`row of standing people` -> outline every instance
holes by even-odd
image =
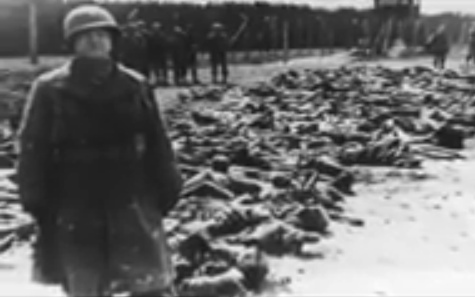
[[[451,46],[450,39],[447,33],[446,26],[441,24],[437,29],[429,38],[427,43],[427,47],[430,52],[434,56],[433,65],[436,69],[445,69],[447,57],[450,51]],[[469,31],[468,51],[464,61],[468,64],[475,63],[475,26]]]
[[[173,82],[177,85],[187,84],[187,77],[191,75],[191,83],[200,84],[198,72],[198,52],[203,51],[208,52],[211,66],[211,75],[213,83],[227,82],[229,72],[228,67],[227,54],[230,44],[229,38],[222,24],[214,23],[206,37],[205,44],[200,45],[192,31],[191,26],[185,29],[178,25],[174,25],[170,33],[159,22],[155,22],[148,28],[144,22],[138,21],[126,25],[122,29],[123,36],[119,54],[119,58],[123,64],[142,73],[147,77],[155,76],[158,84],[165,85],[169,84],[170,65],[172,68]]]

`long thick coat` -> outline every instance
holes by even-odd
[[[40,226],[40,263],[36,263],[44,273],[55,275],[55,282],[64,282],[68,273],[80,269],[97,274],[106,279],[106,286],[122,291],[142,292],[169,287],[174,277],[161,220],[163,215],[176,203],[182,183],[175,161],[173,151],[152,92],[147,88],[144,78],[137,73],[115,64],[107,75],[95,76],[94,63],[75,59],[62,67],[38,78],[31,91],[25,110],[20,132],[20,155],[18,171],[21,200],[25,209],[36,217]]]
[[[450,43],[447,34],[444,32],[436,32],[429,38],[428,43],[428,48],[430,52],[434,55],[438,56],[442,55],[446,55],[449,53],[450,49]]]

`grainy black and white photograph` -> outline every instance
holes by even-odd
[[[475,297],[475,2],[471,0],[53,0],[0,0],[0,297],[360,297]]]

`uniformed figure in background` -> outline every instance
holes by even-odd
[[[228,36],[221,23],[214,23],[206,39],[207,48],[209,53],[211,65],[211,71],[212,79],[213,83],[218,83],[218,70],[220,70],[222,80],[220,81],[223,83],[227,83],[228,73],[227,52],[229,47],[229,40]]]
[[[186,33],[181,26],[175,25],[172,31],[170,44],[171,48],[171,52],[173,68],[174,81],[176,85],[181,85],[185,84],[186,80],[187,55],[187,45],[186,47],[187,38]]]
[[[64,33],[75,56],[63,66],[41,76],[34,83],[29,95],[20,128],[19,141],[20,152],[18,170],[20,200],[25,211],[29,212],[37,222],[40,230],[35,249],[35,257],[37,281],[61,284],[68,296],[109,296],[120,293],[127,293],[132,296],[174,296],[172,285],[174,273],[161,220],[176,202],[181,188],[181,178],[175,162],[175,157],[154,97],[143,76],[115,62],[110,56],[114,39],[119,38],[117,23],[105,9],[91,5],[84,5],[72,10],[64,20]]]
[[[139,72],[147,78],[149,78],[151,71],[151,62],[150,53],[149,49],[150,49],[149,43],[150,39],[150,32],[145,22],[141,20],[136,22],[136,32],[137,36],[136,40],[137,44],[136,45],[140,54],[137,58],[139,62]]]
[[[186,46],[185,50],[186,60],[186,77],[189,72],[191,75],[191,80],[193,84],[198,84],[200,83],[198,75],[198,57],[199,47],[195,33],[191,24],[187,26],[185,40],[186,38],[185,46]]]
[[[134,32],[133,23],[127,23],[121,27],[120,32],[121,32],[120,45],[118,52],[119,61],[124,65],[137,71],[138,71],[137,63],[134,60],[134,55],[135,55],[134,51],[136,50],[133,42],[134,38]]]
[[[450,50],[450,45],[448,37],[446,31],[445,25],[440,25],[436,31],[429,39],[427,45],[429,51],[434,57],[434,61],[433,63],[435,68],[444,70],[447,56]]]
[[[472,26],[471,30],[470,28],[469,36],[468,53],[466,58],[466,62],[469,63],[475,63],[475,26]]]
[[[147,34],[146,30],[145,25],[142,21],[133,21],[135,22],[126,24],[122,32],[123,36],[121,40],[121,44],[120,53],[121,61],[125,66],[129,67],[147,77],[148,77],[150,71],[149,58],[148,59],[149,51],[149,47],[147,41]]]
[[[151,68],[153,72],[157,79],[157,83],[161,85],[168,85],[168,66],[169,46],[169,42],[168,37],[160,22],[154,22],[151,29],[149,43],[150,50]]]

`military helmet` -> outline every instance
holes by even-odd
[[[99,6],[89,4],[87,5],[80,6],[70,11],[67,15],[64,20],[63,27],[64,31],[65,39],[69,41],[78,34],[92,29],[105,29],[110,31],[114,34],[118,34],[120,31],[117,23],[114,17],[105,9]]]

